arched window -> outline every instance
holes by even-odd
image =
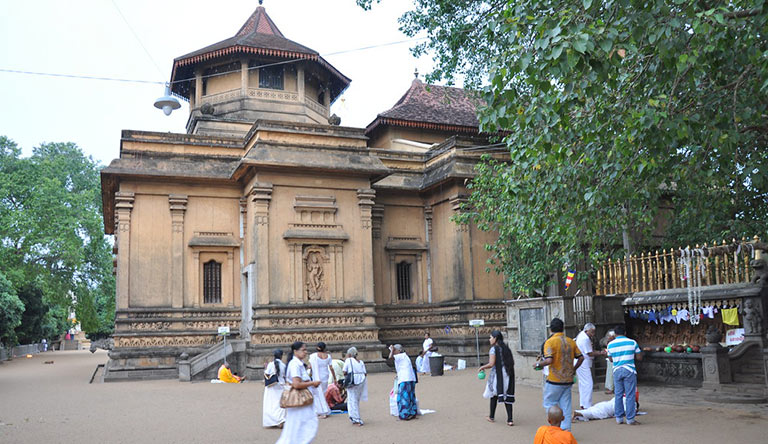
[[[203,264],[203,279],[204,299],[204,303],[209,304],[218,304],[222,302],[221,280],[221,264],[213,259]]]
[[[404,261],[397,264],[396,269],[396,274],[397,290],[398,300],[411,300],[412,296],[411,291],[411,264]]]

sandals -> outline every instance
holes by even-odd
[[[486,417],[486,420],[491,423],[494,423],[495,421],[495,419],[490,417]]]
[[[508,420],[507,425],[511,427],[512,426],[514,426],[514,421],[509,421]]]

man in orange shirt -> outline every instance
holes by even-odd
[[[561,424],[563,430],[570,431],[571,427],[572,413],[571,388],[576,370],[582,363],[584,359],[574,340],[564,335],[564,322],[558,318],[554,318],[550,324],[550,329],[553,333],[545,343],[543,349],[543,357],[536,362],[533,368],[540,368],[544,366],[549,366],[549,373],[543,387],[543,406],[547,412],[552,405],[559,406],[565,417]]]
[[[578,444],[571,432],[560,429],[560,423],[563,421],[564,417],[562,409],[557,405],[553,405],[548,409],[547,418],[549,426],[541,426],[537,431],[534,440],[534,444]]]

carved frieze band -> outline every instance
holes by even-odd
[[[312,343],[321,341],[329,343],[339,342],[353,344],[357,342],[374,341],[378,340],[377,331],[365,330],[363,331],[329,332],[312,332],[268,333],[264,334],[256,333],[251,334],[251,342],[257,344],[289,344],[298,341],[308,342]]]
[[[240,325],[240,320],[226,320],[204,321],[193,321],[185,320],[183,321],[161,321],[131,322],[127,324],[127,329],[133,331],[163,331],[182,328],[196,330],[215,330],[220,326],[228,326],[234,329],[238,329]]]
[[[342,326],[359,325],[364,323],[364,317],[360,316],[342,316],[340,317],[303,318],[297,318],[293,317],[289,318],[282,318],[270,319],[270,326],[275,327],[291,327]]]
[[[148,312],[128,313],[124,316],[129,319],[146,319],[169,318],[215,318],[216,320],[230,318],[239,319],[241,315],[239,311],[198,311],[194,312],[179,312],[175,313],[159,312]],[[118,319],[123,318],[123,314],[118,312]]]
[[[338,314],[361,313],[365,311],[364,307],[351,307],[347,308],[339,307],[330,307],[326,308],[322,307],[314,307],[312,308],[273,308],[269,309],[269,313],[275,315],[293,315],[314,314],[325,313],[334,315]]]
[[[383,329],[379,330],[379,339],[384,340],[415,337],[423,337],[425,328],[399,328],[397,329]],[[446,330],[434,328],[429,330],[432,337],[442,337],[446,338],[457,337],[474,337],[475,333],[474,327],[464,326],[451,328],[447,333]],[[487,336],[497,327],[489,326],[485,326],[478,329],[479,336]]]
[[[196,346],[216,344],[219,340],[217,335],[186,335],[184,336],[155,336],[133,337],[125,337],[117,336],[114,338],[115,342],[115,348],[156,347],[165,347]]]

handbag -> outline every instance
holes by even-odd
[[[282,393],[280,401],[280,407],[285,408],[301,407],[311,405],[314,401],[313,396],[308,389],[299,389],[291,388]]]
[[[279,375],[275,374],[268,378],[264,378],[265,387],[270,387],[278,383],[278,376]]]
[[[355,385],[354,380],[354,373],[350,372],[350,373],[345,374],[344,381],[343,383],[344,387],[351,387]]]

